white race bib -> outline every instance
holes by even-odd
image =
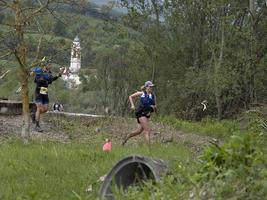
[[[48,88],[44,87],[40,87],[40,94],[47,95],[48,93]]]

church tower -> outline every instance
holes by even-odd
[[[69,69],[71,73],[75,74],[76,72],[76,75],[79,71],[81,67],[81,52],[80,41],[78,37],[79,36],[76,36],[73,42],[71,53],[70,67]]]
[[[80,78],[79,78],[78,74],[81,67],[81,50],[80,41],[78,37],[79,36],[76,36],[73,42],[71,52],[70,67],[63,73],[67,74],[62,76],[62,78],[68,83],[66,84],[68,88],[73,88],[81,84]]]

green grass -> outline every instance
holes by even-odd
[[[123,148],[119,145],[115,145],[111,153],[106,153],[102,152],[100,143],[92,141],[86,144],[74,143],[67,144],[54,142],[48,142],[34,141],[25,146],[19,141],[10,140],[1,144],[0,151],[0,199],[92,199],[96,199],[101,184],[96,181],[111,169],[114,164],[124,157],[128,155],[136,154],[163,159],[169,161],[170,168],[174,168],[177,166],[184,166],[193,172],[197,164],[194,160],[193,155],[182,145],[173,144],[168,146],[157,144],[152,145],[150,149],[145,145],[141,146]],[[85,191],[89,185],[93,185],[93,192],[89,193]]]
[[[238,124],[237,121],[231,120],[225,120],[219,121],[215,119],[205,119],[200,122],[192,122],[178,119],[174,117],[168,116],[161,116],[156,118],[156,121],[166,124],[178,130],[182,130],[182,131],[194,133],[202,135],[205,135],[221,139],[226,139],[228,138],[236,132],[238,132],[240,129]]]
[[[127,156],[136,154],[164,160],[169,164],[169,168],[172,173],[160,183],[153,185],[149,182],[144,183],[145,187],[136,187],[130,188],[127,194],[117,193],[118,199],[148,200],[153,199],[167,200],[190,199],[207,199],[211,198],[218,199],[225,197],[232,199],[263,199],[266,195],[267,182],[266,161],[266,132],[258,133],[230,133],[234,135],[220,147],[215,146],[207,147],[199,159],[181,142],[176,142],[165,144],[153,143],[150,147],[138,144],[121,147],[115,139],[113,143],[113,150],[108,153],[102,152],[102,145],[105,135],[94,132],[94,129],[104,123],[112,123],[106,119],[90,122],[79,119],[64,119],[57,120],[50,118],[55,126],[60,126],[72,139],[64,142],[57,142],[34,140],[27,145],[23,145],[21,141],[11,138],[3,140],[0,144],[0,200],[11,199],[56,199],[97,199],[101,183],[96,180],[108,172],[118,161]],[[196,123],[178,121],[176,125],[192,131],[202,130],[204,135],[222,128],[223,139],[228,136],[234,126],[235,122],[218,122],[208,121]],[[93,189],[92,193],[85,191],[90,185]],[[164,124],[177,121],[162,121]],[[215,127],[211,129],[214,122]]]

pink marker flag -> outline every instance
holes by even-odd
[[[111,151],[112,147],[112,142],[110,141],[111,142],[106,142],[103,146],[103,151],[107,152],[110,151]]]

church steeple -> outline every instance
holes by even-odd
[[[78,73],[81,67],[81,52],[80,41],[78,37],[79,36],[76,36],[73,42],[71,53],[70,69],[71,73]]]
[[[73,88],[81,84],[78,74],[81,67],[81,50],[80,41],[78,37],[79,36],[76,36],[72,44],[71,54],[70,65],[69,69],[66,69],[65,73],[67,74],[62,77],[63,79],[63,80],[67,81],[67,87],[69,88]]]

